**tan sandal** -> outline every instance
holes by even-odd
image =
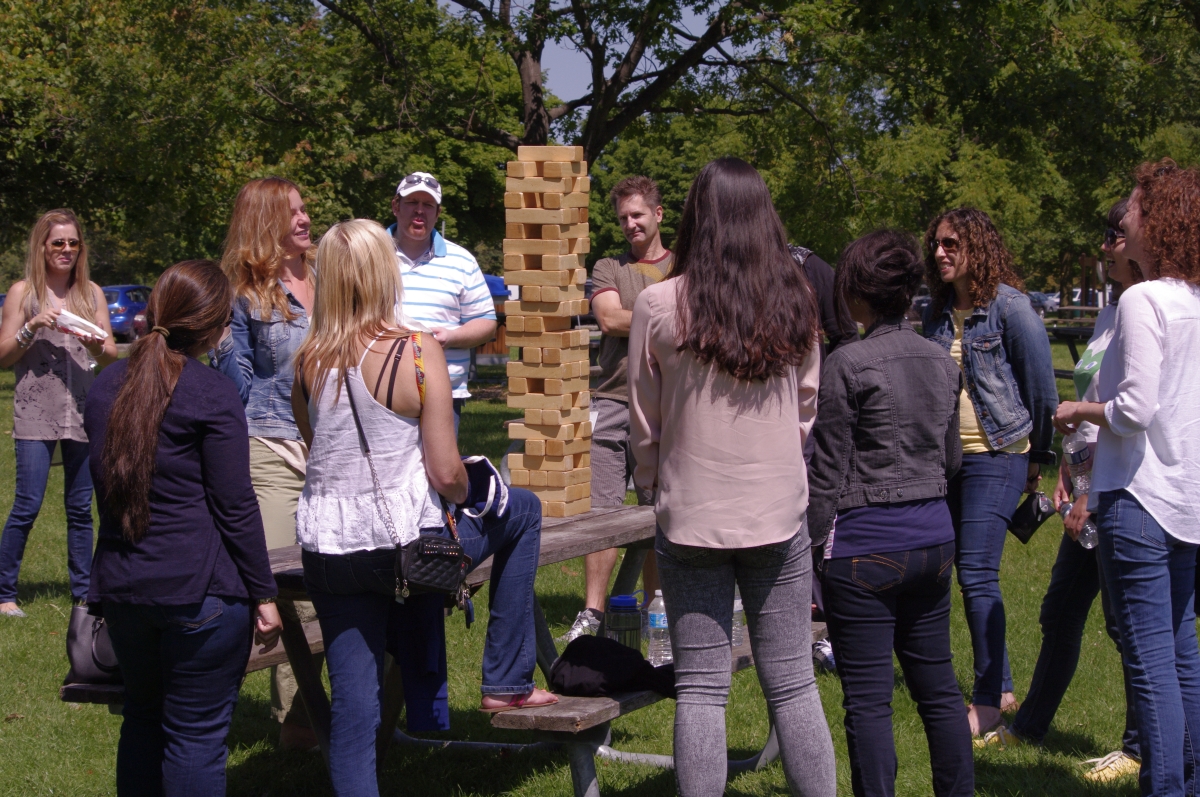
[[[558,697],[550,693],[535,688],[528,693],[521,695],[512,695],[507,702],[502,705],[493,707],[480,707],[479,712],[487,714],[494,714],[528,707],[533,708],[552,705],[558,703]],[[553,699],[543,702],[531,703],[527,702],[539,691],[543,691],[544,694],[549,696]]]

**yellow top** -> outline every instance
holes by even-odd
[[[959,404],[960,422],[960,434],[963,454],[974,454],[987,453],[994,450],[980,424],[968,391],[965,387],[960,394]],[[972,313],[973,309],[963,310],[953,309],[955,336],[949,353],[958,365],[962,368],[962,352],[961,347],[964,322]],[[1028,436],[1016,441],[1000,450],[1007,453],[1026,453],[1030,446]]]

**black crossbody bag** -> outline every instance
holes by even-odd
[[[461,610],[465,607],[470,592],[464,580],[473,561],[465,553],[458,536],[453,513],[443,502],[442,508],[451,534],[450,539],[435,533],[421,533],[415,541],[402,545],[383,495],[368,441],[359,417],[347,373],[343,372],[344,383],[360,442],[367,459],[372,478],[375,500],[389,534],[397,546],[394,568],[396,581],[395,592],[398,601],[415,594],[438,593],[452,597]]]

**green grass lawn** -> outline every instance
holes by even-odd
[[[114,795],[114,767],[120,720],[103,707],[62,704],[56,692],[67,669],[64,645],[70,602],[66,579],[61,467],[52,471],[46,504],[30,539],[21,578],[20,601],[29,619],[0,618],[0,795]],[[1082,779],[1081,759],[1101,756],[1117,748],[1124,721],[1119,659],[1104,632],[1098,604],[1087,627],[1079,669],[1044,747],[976,753],[977,792],[986,795],[1135,795],[1137,785],[1132,781],[1093,787]],[[388,795],[442,795],[509,794],[547,797],[573,794],[565,754],[491,755],[393,748],[385,764],[381,790]],[[269,718],[268,672],[249,675],[242,690],[229,741],[228,793],[250,797],[332,794],[319,755],[275,752],[276,725]],[[1008,615],[1008,642],[1018,699],[1026,692],[1040,642],[1039,609],[1062,532],[1061,522],[1053,517],[1025,547],[1010,537],[1004,557],[1002,580]],[[460,614],[447,620],[453,729],[445,738],[521,742],[520,734],[494,732],[476,709],[485,624],[466,630]],[[919,718],[897,672],[895,731],[899,758],[898,795],[931,794],[927,748]],[[727,716],[729,746],[736,757],[747,757],[762,744],[768,730],[765,705],[753,671],[735,675]],[[555,634],[563,632],[582,604],[583,566],[580,559],[541,569],[536,590]],[[615,722],[614,744],[624,750],[670,754],[674,703],[665,701]],[[468,402],[461,433],[463,452],[499,457],[508,446],[500,422],[516,415],[499,398]],[[674,793],[673,774],[659,769],[598,761],[601,790],[605,795],[653,796]],[[851,793],[838,680],[833,675],[817,677],[838,758],[839,792]],[[778,764],[731,780],[728,791],[739,796],[788,793]],[[952,629],[959,685],[968,690],[971,668],[969,639],[956,590]],[[0,446],[0,514],[6,516],[11,502],[14,467],[11,445]],[[11,434],[12,373],[0,371],[0,430]],[[1055,345],[1056,367],[1071,367],[1065,346]],[[475,599],[481,618],[486,617],[486,591]],[[1073,387],[1060,381],[1060,396],[1073,397]],[[1049,494],[1053,483],[1049,473],[1042,486]]]

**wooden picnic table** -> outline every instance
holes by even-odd
[[[653,692],[636,692],[597,698],[561,697],[556,705],[503,712],[492,716],[492,726],[501,729],[533,731],[539,745],[508,745],[472,742],[425,742],[408,737],[396,727],[404,703],[399,667],[390,666],[385,676],[381,723],[377,743],[377,766],[381,766],[388,746],[394,741],[446,748],[509,750],[539,746],[545,743],[567,747],[576,797],[599,797],[594,757],[672,768],[674,760],[669,756],[628,753],[611,749],[611,720],[664,699]],[[653,544],[655,521],[652,507],[626,506],[596,509],[571,518],[544,518],[538,566],[550,565],[609,548],[627,549],[613,588],[613,594],[628,594],[635,589],[647,550]],[[313,660],[311,643],[291,601],[306,600],[299,545],[270,551],[271,564],[280,592],[279,608],[283,622],[282,641],[295,675],[301,696],[327,763],[330,722],[329,699]],[[533,602],[537,645],[537,664],[547,678],[559,652],[538,601]],[[779,754],[773,725],[763,750],[749,759],[728,762],[731,773],[764,767]],[[748,641],[732,651],[732,669],[736,671],[754,665]],[[474,569],[466,581],[475,589],[490,579],[491,559]]]

